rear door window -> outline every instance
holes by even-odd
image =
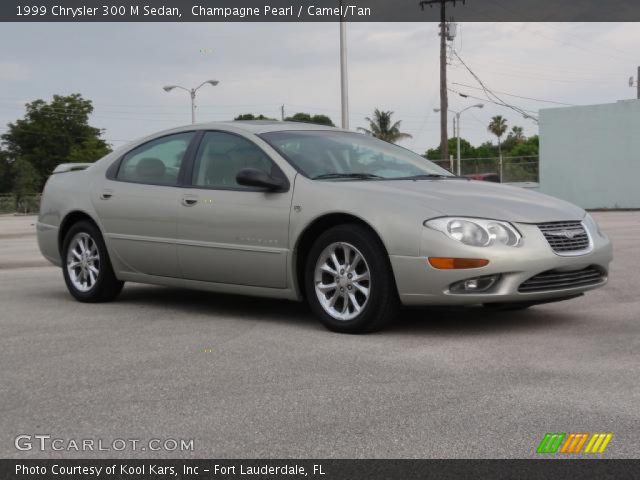
[[[185,132],[155,139],[136,148],[125,155],[119,167],[116,179],[123,181],[158,185],[177,186],[179,173],[188,147],[194,136],[195,132]]]

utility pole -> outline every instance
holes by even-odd
[[[447,54],[446,50],[447,34],[446,7],[446,3],[452,3],[455,8],[456,0],[422,0],[419,4],[423,11],[426,4],[431,7],[435,4],[440,4],[440,93],[441,135],[441,150],[442,160],[449,160],[448,143],[448,101],[447,78]],[[461,0],[464,6],[466,0]]]
[[[285,117],[285,107],[284,103],[281,107],[281,120],[284,121]]]
[[[343,129],[349,129],[349,117],[348,94],[348,76],[347,53],[346,23],[343,18],[340,21],[340,61],[341,83],[341,125]],[[340,6],[342,6],[342,0],[340,2]]]

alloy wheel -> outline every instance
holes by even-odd
[[[343,321],[348,321],[357,317],[365,307],[370,297],[371,285],[371,277],[369,267],[362,253],[354,246],[345,242],[336,242],[327,246],[320,255],[315,265],[314,276],[315,292],[319,301],[325,312],[335,319]]]
[[[94,287],[99,277],[100,271],[100,256],[98,246],[93,238],[87,232],[80,232],[74,236],[69,244],[67,252],[66,266],[69,278],[74,288],[81,292],[88,292]]]

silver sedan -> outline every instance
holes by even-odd
[[[119,149],[92,164],[66,164],[58,166],[45,185],[37,227],[39,245],[44,257],[61,267],[68,290],[79,302],[113,301],[127,281],[305,301],[326,327],[339,332],[362,332],[377,329],[393,319],[401,305],[482,305],[495,308],[519,308],[573,298],[606,284],[613,247],[589,214],[574,205],[524,189],[456,177],[415,153],[364,135],[316,125],[279,122],[230,122],[195,125],[162,132]]]

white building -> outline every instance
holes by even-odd
[[[567,200],[584,208],[640,208],[640,100],[629,100],[610,104],[545,109],[540,111],[540,192]]]

